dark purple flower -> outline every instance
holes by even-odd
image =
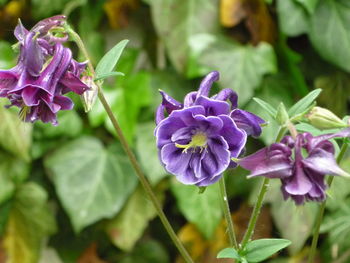
[[[72,109],[73,103],[68,97],[62,96],[67,92],[72,91],[80,95],[89,88],[80,80],[80,76],[85,68],[86,64],[76,62],[72,57],[72,52],[61,44],[68,39],[64,33],[62,37],[54,36],[52,32],[65,22],[65,16],[56,16],[41,21],[33,27],[30,31],[26,30],[20,22],[15,30],[15,35],[19,42],[20,48],[20,53],[17,65],[13,68],[9,70],[0,70],[0,97],[7,97],[11,104],[8,106],[16,106],[21,108],[20,115],[25,121],[33,122],[40,119],[44,122],[50,122],[57,125],[57,119],[56,115],[59,110],[67,110]]]
[[[217,181],[225,170],[230,166],[235,168],[236,164],[230,158],[239,156],[245,146],[247,135],[259,136],[261,132],[260,124],[264,122],[262,119],[248,112],[237,109],[237,94],[229,89],[225,89],[212,97],[208,97],[213,82],[219,80],[219,73],[215,71],[210,73],[205,77],[200,86],[198,91],[189,93],[185,98],[183,104],[177,101],[162,91],[160,91],[163,98],[161,105],[157,108],[156,119],[157,126],[155,132],[160,159],[166,170],[170,173],[175,175],[179,181],[185,184],[194,184],[198,186],[207,186]],[[166,118],[165,111],[168,115]]]
[[[280,178],[282,183],[281,189],[285,199],[292,198],[298,206],[306,201],[324,201],[326,197],[325,192],[327,187],[324,179],[325,175],[339,175],[348,176],[348,174],[337,165],[334,155],[334,145],[328,140],[337,137],[350,137],[350,129],[346,129],[338,133],[328,134],[314,137],[309,133],[298,134],[295,140],[290,136],[285,136],[280,143],[275,143],[255,153],[240,160],[239,165],[252,172],[248,177],[263,176],[270,178]]]

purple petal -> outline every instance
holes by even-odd
[[[203,96],[208,97],[211,87],[214,82],[219,80],[219,76],[220,76],[219,72],[216,71],[212,71],[203,79],[201,83],[197,94],[197,98],[199,98],[201,96]]]
[[[323,141],[328,140],[333,138],[337,138],[341,137],[345,138],[346,137],[350,137],[350,128],[346,128],[346,129],[340,131],[336,133],[334,133],[326,134],[314,137],[311,137],[310,142],[310,147],[313,148],[318,147],[318,144],[322,142]]]
[[[54,101],[55,104],[59,105],[61,110],[69,110],[73,109],[74,104],[73,103],[71,99],[67,97],[63,96],[55,96],[53,101]]]
[[[24,62],[26,69],[31,75],[36,77],[40,75],[44,61],[44,57],[41,49],[36,39],[34,39],[34,33],[30,32],[27,36],[25,40],[25,42],[22,48],[24,55]]]
[[[203,115],[195,115],[194,118],[196,122],[196,127],[197,125],[200,129],[201,130],[206,132],[209,136],[212,134],[217,134],[223,127],[223,121],[218,117],[211,116],[207,117]]]
[[[85,84],[76,76],[70,72],[69,71],[60,79],[60,83],[70,90],[79,95],[82,95],[85,91],[89,89],[89,87]]]
[[[350,176],[349,174],[340,168],[336,162],[336,161],[333,154],[324,150],[319,148],[315,148],[309,155],[306,159],[302,160],[302,162],[304,166],[318,173],[325,175],[327,174],[345,176]]]
[[[19,20],[17,25],[14,31],[14,34],[16,38],[22,45],[24,44],[24,40],[27,34],[28,34],[28,30],[24,27],[20,20]]]
[[[207,97],[201,96],[199,98],[198,96],[195,102],[195,105],[200,105],[204,107],[206,116],[215,116],[223,114],[229,114],[230,108],[229,104],[227,102],[211,99]]]
[[[220,100],[224,101],[229,100],[231,103],[232,108],[237,108],[238,104],[238,97],[237,93],[232,90],[232,89],[227,88],[222,90],[218,93],[218,94],[212,97],[212,98],[216,100]]]
[[[184,107],[186,108],[192,106],[193,106],[197,96],[197,92],[191,92],[187,94],[184,99]]]
[[[193,127],[184,127],[177,130],[172,134],[171,139],[172,142],[177,142],[181,140],[186,140],[190,141],[192,137],[193,133],[192,134]]]
[[[264,123],[265,123],[265,121],[256,115],[246,111],[238,109],[237,109],[233,111],[232,110],[231,117],[235,122],[238,128],[242,129],[246,131],[247,135],[251,135],[254,137],[259,137],[262,131],[261,127],[260,125]]]
[[[296,163],[294,167],[293,174],[293,176],[289,179],[291,180],[286,181],[285,190],[289,193],[293,195],[303,195],[308,193],[311,189],[313,185],[312,184],[306,175],[304,171],[301,163]]]
[[[155,115],[155,120],[157,126],[165,117],[164,113],[165,107],[161,104],[157,107]]]
[[[39,105],[40,101],[40,94],[41,88],[37,86],[27,86],[22,90],[22,94],[23,102],[28,106],[34,106]]]
[[[159,91],[162,96],[163,100],[162,99],[162,104],[165,108],[168,114],[169,114],[174,110],[178,110],[183,108],[183,105],[164,92],[164,91],[161,90]]]
[[[203,161],[209,172],[210,170],[211,178],[215,176],[219,175],[225,171],[228,167],[230,163],[231,154],[229,150],[229,147],[227,143],[223,137],[219,136],[216,136],[218,137],[208,139],[207,148],[207,152],[212,154],[205,154],[205,157]],[[211,159],[211,161],[207,160]]]

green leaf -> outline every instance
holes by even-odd
[[[314,12],[316,7],[320,0],[294,0],[297,2],[304,6],[304,7],[308,12],[311,16]]]
[[[56,230],[55,220],[47,205],[47,193],[42,187],[35,183],[26,183],[18,188],[12,205],[6,228],[3,244],[8,258],[8,262],[15,263],[36,263],[38,260],[43,240],[49,235],[53,234]]]
[[[14,66],[16,62],[16,56],[11,46],[8,42],[4,41],[0,41],[0,55],[1,53],[0,60],[0,68],[3,69],[8,69]]]
[[[28,177],[30,168],[28,163],[5,152],[0,151],[0,177],[8,178],[3,180],[9,180],[15,184],[16,185],[18,185],[24,182],[27,178]]]
[[[220,31],[218,9],[219,1],[195,0],[180,1],[176,0],[150,0],[153,21],[157,32],[166,46],[167,51],[174,66],[179,72],[185,72],[189,56],[189,40],[193,35],[201,33],[215,33]]]
[[[297,36],[308,32],[310,27],[309,22],[309,17],[307,12],[304,7],[295,1],[297,0],[277,0],[278,21],[282,32],[289,36]]]
[[[277,110],[271,105],[267,102],[261,99],[257,98],[253,98],[254,101],[258,104],[273,118],[275,118],[277,114]]]
[[[291,116],[291,118],[294,116],[303,112],[312,104],[322,91],[321,89],[316,89],[312,91],[307,95],[301,99],[291,107],[288,111],[289,116]]]
[[[226,248],[222,250],[218,253],[217,258],[229,258],[236,259],[240,260],[240,256],[237,251],[233,248]]]
[[[27,123],[21,122],[17,114],[8,109],[4,108],[5,103],[2,100],[0,103],[0,118],[1,122],[0,131],[0,146],[4,149],[10,152],[16,156],[24,160],[28,161],[30,158],[29,153],[29,149],[32,141],[31,137],[32,125]]]
[[[158,156],[158,151],[156,145],[156,139],[154,133],[155,126],[154,122],[144,123],[139,125],[136,136],[136,150],[141,164],[146,174],[152,185],[156,184],[162,179],[166,176],[166,172],[160,162]]]
[[[61,147],[45,160],[45,168],[52,174],[52,178],[59,198],[64,208],[68,214],[75,231],[78,232],[85,227],[103,218],[110,218],[120,211],[125,202],[135,187],[137,182],[137,178],[129,162],[120,146],[114,145],[107,150],[98,139],[91,137],[84,137],[73,141]]]
[[[104,74],[101,74],[97,79],[96,77],[94,81],[98,81],[101,80],[114,76],[125,76],[125,74],[121,72],[112,71],[112,72]]]
[[[205,192],[201,194],[198,194],[198,187],[189,185],[184,185],[174,180],[171,185],[171,189],[176,198],[179,209],[189,222],[194,223],[197,227],[199,231],[203,234],[206,239],[210,240],[212,237],[222,217],[222,212],[219,191],[218,184],[214,184],[210,186],[208,186]]]
[[[130,40],[122,40],[117,44],[103,56],[96,67],[96,79],[100,79],[112,72],[118,61],[125,47],[129,41]]]
[[[113,244],[123,250],[127,251],[131,251],[138,240],[142,235],[144,231],[147,227],[149,225],[149,221],[153,219],[157,214],[155,209],[153,205],[145,193],[142,187],[140,185],[133,193],[128,201],[125,206],[118,215],[107,224],[107,232]],[[159,200],[160,195],[159,193],[158,198]]]
[[[32,0],[31,3],[31,10],[34,18],[37,19],[48,17],[56,13],[60,13],[63,9],[65,5],[65,4],[69,2],[69,0],[57,0],[53,1],[47,0]]]
[[[290,245],[291,241],[284,239],[258,239],[260,240],[255,240],[248,243],[246,247],[246,251],[245,258],[246,258],[248,262],[260,262],[268,258],[280,250]]]
[[[313,45],[321,56],[326,60],[349,72],[350,72],[350,64],[347,62],[350,61],[350,2],[346,0],[340,0],[336,1],[332,0],[324,0],[319,2],[314,14],[311,18],[311,26],[309,36]]]
[[[190,40],[191,52],[193,52],[193,57],[197,58],[198,65],[203,66],[208,70],[218,70],[221,74],[219,82],[219,85],[224,88],[230,88],[236,91],[239,95],[239,102],[242,104],[246,103],[252,97],[254,90],[261,82],[264,75],[270,73],[276,73],[276,60],[274,51],[271,45],[263,42],[254,47],[250,45],[242,45],[231,40],[225,37],[221,37],[205,34],[193,35]],[[199,68],[199,73],[191,77],[197,76],[203,73],[203,70]]]

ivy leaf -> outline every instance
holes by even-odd
[[[129,40],[122,40],[117,44],[103,56],[96,67],[96,79],[100,79],[109,74],[112,72],[120,57]]]
[[[291,107],[288,111],[289,116],[291,116],[291,118],[294,116],[303,112],[312,104],[322,91],[321,89],[316,89],[312,91],[311,92],[301,99]]]
[[[199,66],[203,66],[211,70],[217,70],[222,73],[219,81],[219,85],[225,88],[230,88],[236,91],[239,95],[239,102],[242,104],[246,103],[252,96],[255,88],[257,88],[265,74],[276,72],[276,58],[272,46],[266,43],[261,43],[255,47],[248,45],[244,46],[223,37],[218,37],[211,35],[204,35],[203,34],[193,36],[190,41],[194,59],[195,57]]]
[[[45,167],[52,174],[52,178],[59,198],[64,208],[68,214],[75,231],[78,232],[87,226],[103,218],[110,218],[120,211],[125,202],[135,187],[137,182],[137,178],[129,162],[126,158],[119,145],[114,145],[106,150],[98,139],[91,137],[82,137],[67,144],[58,149],[50,156],[45,161]]]
[[[179,183],[174,180],[171,185],[171,189],[176,198],[178,207],[187,220],[192,223],[196,225],[199,230],[207,239],[211,239],[216,229],[219,224],[222,217],[222,212],[219,192],[218,183],[207,187],[205,192],[201,194],[198,194],[198,187],[189,185],[184,185]]]
[[[107,228],[107,232],[113,244],[123,250],[127,251],[131,251],[138,240],[142,235],[145,229],[147,228],[149,221],[155,217],[157,213],[153,205],[144,192],[144,191],[140,185],[133,193],[123,209],[117,216],[108,223]]]
[[[230,258],[240,260],[241,257],[240,256],[237,251],[233,248],[226,248],[222,250],[218,253],[217,258]]]
[[[319,2],[314,14],[311,18],[311,26],[309,36],[312,43],[315,48],[322,57],[328,61],[333,63],[348,72],[350,72],[350,64],[347,62],[350,61],[350,2],[346,0],[340,0],[336,1],[332,0],[324,0]]]
[[[304,6],[304,7],[308,12],[311,16],[314,12],[316,7],[319,2],[319,0],[294,0],[297,2]]]
[[[295,0],[277,0],[278,21],[282,32],[289,36],[297,36],[309,32],[309,17],[307,11]]]
[[[0,68],[3,69],[8,69],[15,65],[16,61],[16,57],[14,52],[9,43],[5,41],[0,41],[0,55],[1,53],[0,62]]]
[[[160,36],[166,47],[171,60],[178,72],[185,72],[189,56],[189,40],[192,35],[202,33],[215,33],[220,31],[219,26],[218,9],[219,1],[195,0],[180,1],[176,0],[150,0],[152,15],[155,27],[158,34]]]
[[[30,159],[29,153],[29,149],[32,141],[31,137],[32,125],[27,123],[21,122],[17,114],[8,109],[4,108],[5,103],[0,101],[0,118],[1,122],[0,133],[0,146],[11,153],[20,158],[27,161]]]
[[[38,261],[39,256],[42,243],[44,238],[54,233],[56,229],[54,218],[47,205],[47,193],[42,187],[35,183],[29,183],[21,185],[17,190],[13,202],[6,228],[3,244],[8,256],[8,262],[15,263],[34,263]]]
[[[260,262],[268,258],[280,250],[290,245],[291,241],[284,239],[260,239],[258,240],[254,240],[248,243],[246,247],[245,256],[246,260],[249,262]]]
[[[158,156],[156,144],[156,139],[154,133],[155,126],[154,122],[147,122],[149,123],[140,124],[136,136],[136,150],[141,164],[148,178],[153,185],[157,184],[160,180],[164,178],[167,174],[163,167],[160,163]]]

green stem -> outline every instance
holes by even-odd
[[[313,237],[310,251],[308,261],[308,263],[313,263],[316,253],[317,246],[319,235],[320,228],[323,218],[326,204],[325,200],[319,207],[318,213],[317,214]],[[339,163],[342,159],[348,147],[348,143],[344,142],[339,153],[337,157],[337,163]],[[334,178],[333,176],[329,176],[327,180],[328,186],[330,188],[332,184]]]
[[[159,202],[156,196],[153,191],[151,186],[149,182],[143,173],[141,167],[127,142],[127,141],[103,93],[100,83],[96,83],[98,86],[98,96],[116,132],[124,150],[128,157],[147,195],[153,204],[160,219],[173,242],[182,256],[186,263],[194,263],[192,259],[183,245],[179,239],[176,234],[163,211]],[[91,73],[95,75],[94,68],[90,61],[88,53],[79,35],[72,29],[68,26],[65,27],[67,31],[83,53],[85,57],[88,61],[88,67]]]
[[[243,250],[249,241],[252,237],[256,224],[258,218],[262,207],[264,198],[266,193],[268,189],[270,179],[265,177],[261,186],[257,201],[255,205],[248,225],[247,230],[242,240],[241,245],[241,249]],[[285,127],[280,127],[278,134],[276,138],[276,142],[279,142],[282,138],[287,130],[287,128]]]
[[[226,191],[226,188],[224,176],[221,176],[223,177],[219,180],[220,192],[220,197],[222,204],[223,209],[225,218],[227,225],[228,233],[229,235],[230,245],[237,249],[238,247],[237,239],[236,239],[233,222],[232,219],[229,206],[228,199]]]

